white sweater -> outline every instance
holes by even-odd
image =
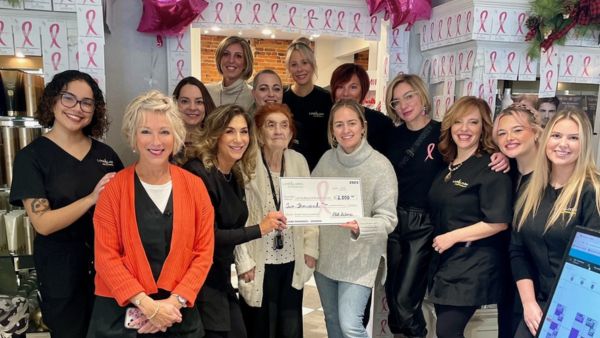
[[[248,111],[254,102],[254,98],[252,95],[252,87],[242,79],[238,79],[228,87],[223,87],[223,81],[206,85],[206,87],[216,107],[226,104],[235,104],[241,106],[246,111]]]
[[[317,263],[316,270],[330,279],[362,285],[368,287],[374,287],[377,272],[381,258],[385,260],[388,234],[392,232],[397,223],[396,205],[398,196],[398,187],[395,172],[390,162],[380,153],[375,150],[363,139],[361,144],[352,154],[347,154],[339,147],[328,150],[321,158],[312,173],[312,177],[357,177],[361,179],[361,184],[363,203],[363,217],[357,219],[360,231],[357,237],[353,236],[349,229],[336,226],[321,226],[319,230],[319,243],[320,257]],[[380,283],[385,283],[385,273]]]
[[[255,279],[247,284],[239,277],[238,282],[239,292],[249,306],[261,307],[263,295],[263,284],[265,269],[265,245],[272,245],[272,243],[265,243],[263,237],[255,240],[236,246],[234,253],[237,274],[239,275],[250,270],[255,267]],[[291,228],[294,245],[294,273],[291,286],[298,290],[302,289],[307,280],[311,277],[314,270],[307,267],[304,260],[305,254],[317,259],[319,255],[318,248],[318,227],[296,226]],[[255,176],[246,186],[245,192],[249,213],[247,225],[258,224],[268,212],[273,211],[268,209],[266,199],[272,197],[264,195],[265,188],[269,186],[268,176],[265,168],[262,164],[262,158],[259,151]],[[285,162],[285,177],[306,177],[311,175],[305,158],[298,152],[289,149],[284,152]]]

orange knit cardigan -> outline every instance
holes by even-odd
[[[135,211],[134,192],[134,166],[127,167],[118,173],[106,186],[99,196],[94,215],[95,243],[95,295],[114,298],[121,307],[129,303],[129,299],[140,292],[148,294],[156,293],[160,288],[182,296],[188,301],[188,306],[192,306],[212,264],[214,247],[214,211],[206,187],[200,178],[174,165],[170,165],[173,197],[173,226],[171,248],[162,268],[158,281],[154,280],[139,234]]]

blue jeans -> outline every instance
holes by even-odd
[[[325,317],[326,326],[329,338],[368,338],[367,332],[363,325],[363,320],[365,308],[371,293],[371,288],[351,283],[338,281],[329,278],[315,271],[314,275]]]

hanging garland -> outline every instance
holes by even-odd
[[[533,12],[527,21],[527,26],[529,30],[525,40],[531,42],[529,51],[529,55],[533,57],[539,57],[540,49],[548,49],[555,43],[564,44],[565,37],[571,29],[575,29],[577,35],[585,35],[589,30],[600,29],[600,1],[596,0],[533,0],[532,7]]]

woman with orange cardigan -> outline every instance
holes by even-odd
[[[123,119],[123,131],[132,147],[140,155],[137,163],[121,171],[111,180],[98,201],[94,217],[96,276],[95,281],[97,298],[94,306],[88,337],[135,337],[141,334],[145,337],[196,337],[204,335],[199,313],[193,305],[212,263],[214,242],[213,227],[214,211],[206,188],[200,179],[184,170],[169,163],[169,157],[180,149],[185,139],[185,129],[172,99],[155,90],[137,97],[128,107]]]

